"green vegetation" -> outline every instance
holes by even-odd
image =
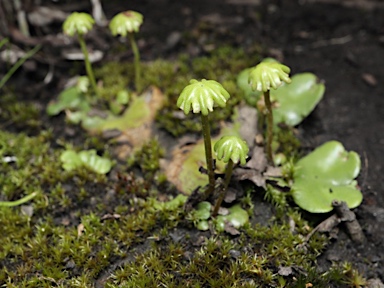
[[[240,163],[245,166],[246,162],[246,159],[248,156],[249,149],[245,141],[236,136],[224,136],[214,144],[214,148],[215,154],[216,152],[217,159],[222,161],[227,164],[224,180],[224,184],[221,190],[213,211],[213,216],[216,216],[218,212],[222,202],[224,200],[231,178],[234,165]]]
[[[70,171],[84,166],[88,168],[96,173],[101,174],[106,174],[111,170],[112,166],[112,161],[107,158],[104,158],[97,155],[96,150],[85,150],[78,152],[68,149],[70,150],[66,150],[61,154],[60,159],[63,162],[62,167],[66,170]]]
[[[58,138],[50,131],[43,131],[39,111],[32,106],[8,96],[1,99],[1,107],[9,116],[8,122],[18,124],[18,129],[26,130],[28,134],[0,131],[0,201],[14,201],[34,194],[33,199],[18,207],[0,207],[0,224],[3,234],[0,238],[0,285],[7,287],[96,287],[96,283],[105,283],[106,287],[154,287],[163,285],[169,287],[258,287],[303,287],[310,283],[315,287],[338,286],[364,282],[362,276],[348,264],[334,264],[325,272],[316,271],[316,260],[330,241],[326,236],[316,233],[306,240],[314,224],[302,219],[300,211],[289,207],[286,193],[268,187],[264,197],[275,205],[276,214],[266,222],[258,223],[260,212],[253,208],[253,189],[248,189],[246,195],[227,210],[231,213],[212,219],[211,206],[200,213],[196,210],[186,213],[183,206],[188,199],[167,182],[160,168],[161,158],[167,154],[157,139],[149,141],[133,152],[125,161],[117,160],[112,170],[107,175],[97,173],[88,167],[80,165],[74,170],[63,169],[60,157],[67,148],[78,151],[95,149],[99,155],[112,159],[116,143],[96,137],[88,137],[84,142]],[[236,89],[236,74],[258,59],[252,59],[240,50],[235,50],[225,47],[206,57],[190,60],[182,56],[175,62],[160,60],[150,63],[144,63],[146,72],[143,76],[143,84],[160,86],[168,101],[157,116],[158,127],[178,136],[191,132],[201,131],[201,125],[192,117],[184,116],[183,121],[177,121],[176,98],[189,79],[200,78],[218,79],[231,95],[221,113],[213,113],[210,120],[215,134],[220,120],[228,120],[243,94]],[[117,93],[129,87],[134,71],[133,64],[109,63],[97,70],[96,75],[105,85],[99,92],[107,98],[107,86]],[[283,173],[285,180],[293,179],[298,143],[291,130],[281,130],[274,136],[281,140],[277,148],[279,152],[289,151]],[[229,235],[225,228],[213,230],[212,225],[223,227],[229,221],[241,222],[236,228],[240,235]],[[194,228],[194,221],[205,227],[204,232]],[[281,267],[293,271],[285,275],[279,272]],[[174,77],[175,68],[181,73]]]
[[[91,15],[84,13],[74,12],[69,15],[63,24],[63,32],[69,36],[73,36],[77,34],[77,36],[84,58],[86,71],[94,93],[98,94],[98,91],[95,77],[93,71],[88,52],[84,38],[84,35],[88,33],[92,28],[95,22]]]
[[[329,141],[317,148],[312,152],[298,161],[294,167],[292,191],[293,198],[297,205],[306,210],[313,213],[324,213],[332,211],[332,200],[345,201],[350,208],[354,208],[360,205],[363,199],[362,193],[358,188],[356,178],[360,171],[360,156],[355,152],[346,152],[342,144],[336,141]],[[314,189],[317,193],[311,193]]]
[[[1,111],[0,116],[0,128],[2,129],[10,127],[15,128],[22,127],[26,127],[30,130],[34,130],[40,128],[42,124],[38,107],[34,103],[28,102],[23,102],[18,100],[12,93],[8,93],[0,96],[0,102]]]
[[[272,104],[271,102],[270,91],[272,87],[275,90],[282,85],[283,82],[290,83],[291,79],[289,78],[290,68],[270,58],[267,58],[250,70],[249,77],[248,81],[253,90],[263,92],[263,98],[267,113],[267,140],[266,147],[268,159],[270,163],[274,163],[273,159],[272,146],[274,125]]]
[[[113,17],[113,18],[110,22],[109,27],[113,36],[121,35],[123,37],[128,37],[129,38],[134,56],[135,76],[135,85],[136,91],[140,92],[142,87],[141,86],[141,77],[140,54],[133,33],[137,33],[139,30],[139,28],[143,22],[143,15],[135,11],[127,10],[129,11],[122,12]]]
[[[38,45],[26,53],[15,63],[0,80],[0,90],[3,88],[6,83],[12,76],[22,64],[40,50],[41,46],[42,45]],[[9,42],[9,38],[3,38],[0,42],[0,49]]]
[[[216,106],[225,107],[227,101],[230,97],[229,93],[223,88],[221,84],[213,80],[206,80],[204,79],[200,81],[193,79],[182,91],[177,101],[177,105],[187,116],[191,110],[195,113],[201,113],[202,135],[203,133],[205,155],[206,157],[207,173],[209,181],[208,186],[205,192],[206,199],[214,192],[215,186],[215,182],[214,173],[212,152],[211,135],[208,115],[213,111],[213,107]]]

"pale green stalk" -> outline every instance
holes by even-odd
[[[132,33],[128,33],[134,57],[134,61],[135,77],[135,86],[137,91],[141,91],[141,75],[140,56],[138,47],[134,38],[134,34]]]
[[[6,74],[0,81],[0,90],[10,78],[16,71],[24,62],[35,54],[41,47],[41,45],[38,45],[33,48],[33,49],[29,51],[22,57],[10,68]],[[2,44],[3,45],[7,42],[2,41],[1,45]]]
[[[84,55],[84,59],[85,63],[86,71],[91,84],[92,88],[96,94],[97,95],[98,95],[98,91],[96,82],[91,63],[89,59],[89,55],[87,49],[83,36],[80,34],[78,34],[78,40],[80,44],[81,49]]]

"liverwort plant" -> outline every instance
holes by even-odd
[[[225,175],[224,185],[216,202],[212,215],[215,217],[217,214],[223,200],[226,194],[227,189],[229,185],[234,165],[238,164],[239,162],[243,165],[245,165],[249,150],[247,143],[243,140],[236,136],[224,136],[214,144],[214,150],[216,154],[218,160],[221,160],[227,164]]]
[[[91,30],[95,22],[91,15],[87,13],[80,12],[74,12],[66,18],[63,24],[63,32],[69,36],[73,36],[77,34],[78,39],[82,52],[84,55],[85,66],[88,77],[91,83],[92,88],[97,95],[98,92],[95,77],[92,68],[84,38],[83,36]]]
[[[264,100],[267,111],[267,156],[270,163],[273,163],[272,145],[273,135],[273,116],[271,100],[270,96],[270,92],[271,88],[276,90],[283,82],[290,83],[291,79],[289,78],[290,68],[270,58],[267,58],[253,68],[250,72],[248,80],[253,90],[256,90],[264,93]]]
[[[212,151],[211,138],[208,113],[213,111],[214,106],[219,106],[223,108],[226,106],[226,101],[231,97],[221,84],[213,80],[209,80],[203,79],[199,81],[192,79],[189,84],[182,91],[177,101],[177,105],[187,116],[192,108],[193,113],[201,113],[201,119],[203,134],[208,176],[209,180],[208,188],[205,192],[205,196],[207,197],[214,191],[215,185],[215,181],[213,165]]]
[[[119,35],[123,37],[128,37],[131,45],[134,56],[135,78],[135,87],[139,92],[141,88],[141,77],[140,56],[138,47],[134,38],[134,31],[136,34],[139,30],[139,28],[143,22],[143,15],[135,11],[128,11],[122,12],[116,15],[110,22],[109,27],[113,36]]]

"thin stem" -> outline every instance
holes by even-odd
[[[215,218],[224,199],[226,194],[231,178],[234,164],[232,160],[230,159],[227,165],[226,169],[224,186],[220,192],[219,198],[217,199],[212,215]]]
[[[9,39],[7,38],[3,38],[0,42],[0,50],[2,47],[3,46],[8,43],[9,43]]]
[[[85,42],[83,36],[80,34],[78,34],[78,40],[80,44],[81,48],[82,51],[84,55],[85,65],[86,71],[91,84],[92,88],[97,95],[98,95],[98,91],[95,78],[91,64],[90,59],[89,61],[89,56]]]
[[[212,152],[211,137],[210,133],[209,120],[208,116],[201,114],[202,127],[203,133],[204,142],[206,158],[207,168],[207,170],[209,181],[208,189],[205,192],[205,197],[207,198],[213,193],[215,185],[215,180],[214,176],[213,163]]]
[[[0,90],[10,78],[23,63],[28,59],[38,52],[38,51],[41,47],[41,45],[38,45],[33,48],[33,49],[29,51],[22,57],[10,68],[6,74],[0,81]]]
[[[270,92],[269,90],[264,93],[264,99],[266,107],[268,112],[267,115],[267,157],[269,162],[273,165],[273,157],[272,150],[273,130],[273,115],[271,102],[270,97]]]
[[[14,201],[0,201],[0,207],[10,207],[17,206],[23,204],[27,202],[33,198],[37,195],[37,192],[34,192],[18,200]]]
[[[135,86],[137,91],[140,92],[141,90],[141,71],[140,60],[140,56],[139,52],[138,47],[134,38],[134,34],[132,33],[128,33],[132,49],[134,56],[135,77]]]

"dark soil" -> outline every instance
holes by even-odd
[[[381,173],[384,168],[384,72],[384,8],[372,1],[368,1],[371,5],[365,5],[359,1],[341,1],[337,3],[323,3],[333,1],[267,1],[267,6],[256,1],[226,0],[199,0],[177,1],[167,0],[143,1],[109,1],[103,4],[108,19],[118,12],[130,9],[140,11],[146,18],[139,37],[143,60],[153,60],[159,57],[174,59],[181,53],[186,53],[192,57],[204,55],[221,46],[228,45],[249,49],[258,43],[264,56],[276,57],[292,68],[293,73],[308,71],[316,74],[326,85],[325,97],[312,114],[298,128],[303,148],[308,151],[329,140],[337,140],[343,143],[347,150],[357,151],[362,157],[362,170],[358,180],[364,196],[363,204],[354,210],[368,240],[362,245],[355,245],[342,228],[337,237],[318,260],[319,270],[326,271],[332,262],[350,261],[367,278],[379,278],[384,282],[384,227],[384,194]],[[31,95],[26,98],[45,106],[60,88],[61,82],[51,83],[45,93],[39,83],[49,68],[41,61],[42,70],[33,75],[27,70],[32,68],[26,68],[13,79],[13,84],[26,75],[37,80],[32,86],[18,85],[17,92]],[[48,127],[53,127],[57,137],[64,136],[68,138],[68,133],[62,129],[63,118],[44,123]],[[65,75],[69,64],[61,59],[56,59],[59,75]],[[71,131],[72,143],[81,143],[85,136],[79,131]],[[131,55],[108,55],[103,61],[115,58],[130,59]],[[94,45],[106,50],[108,38]],[[50,57],[60,57],[58,52],[47,51]],[[260,205],[267,210],[265,214],[270,215],[269,205]],[[80,1],[83,9],[88,9],[86,1]],[[108,272],[101,273],[100,278],[109,277]],[[17,131],[18,127],[7,127],[5,129]],[[358,4],[345,7],[346,2]],[[113,263],[111,270],[120,264]],[[321,217],[313,221],[317,222],[325,218]],[[313,220],[313,215],[305,215]]]

